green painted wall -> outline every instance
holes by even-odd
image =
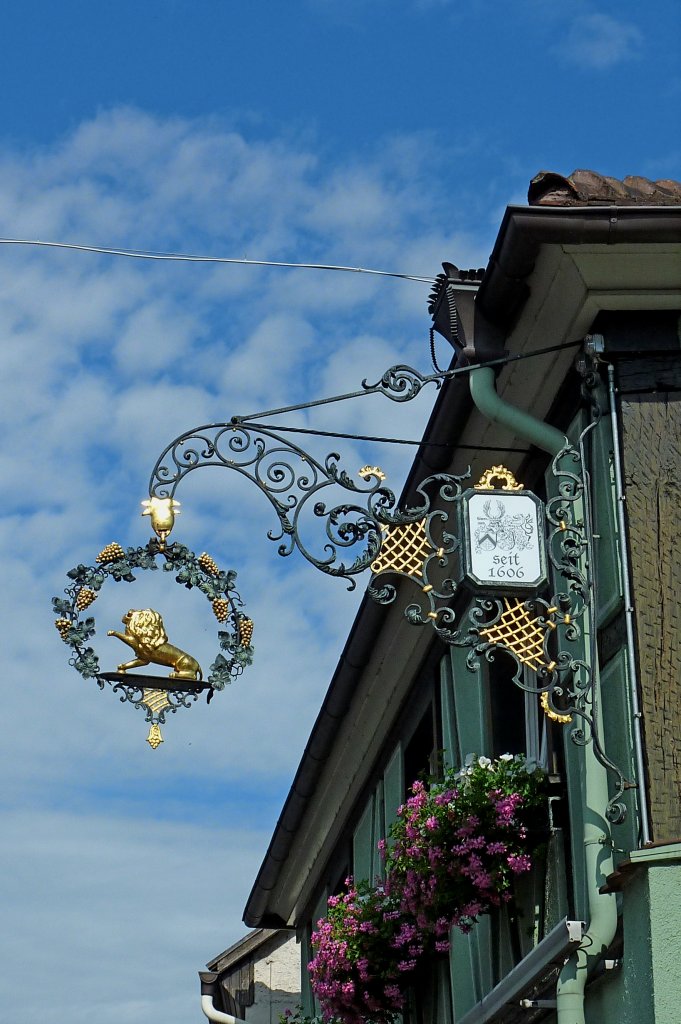
[[[586,1024],[679,1024],[681,1015],[681,863],[648,864],[641,868],[625,888],[622,897],[624,950],[622,967],[614,971],[608,971],[588,986],[586,1001]]]
[[[650,866],[648,870],[648,885],[650,900],[650,910],[655,1024],[677,1024],[681,1019],[681,863]]]

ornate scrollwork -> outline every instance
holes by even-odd
[[[379,393],[396,402],[407,402],[413,400],[427,383],[435,383],[437,389],[441,387],[442,381],[439,375],[424,376],[410,366],[399,364],[388,368],[376,384],[369,384],[365,378],[362,382],[362,387],[369,392]]]
[[[378,467],[365,467],[359,483],[339,467],[340,456],[336,453],[328,454],[323,463],[267,428],[252,428],[246,423],[231,423],[199,427],[178,437],[161,454],[152,472],[149,489],[152,497],[172,497],[183,478],[200,467],[218,465],[231,469],[253,481],[269,501],[279,521],[279,529],[268,532],[268,538],[278,543],[278,554],[288,556],[296,549],[315,567],[330,575],[347,578],[350,590],[356,585],[352,577],[368,568],[379,552],[381,543],[381,525],[391,521],[388,514],[395,507],[395,495],[384,484]],[[316,552],[302,537],[302,515],[309,508],[313,517],[324,521]],[[325,501],[325,492],[334,488],[353,494],[354,499],[330,504]],[[362,544],[364,549],[348,564],[340,559],[341,551]]]

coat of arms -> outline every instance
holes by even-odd
[[[499,550],[506,552],[525,550],[531,546],[534,530],[534,522],[531,514],[507,514],[505,503],[497,499],[493,512],[491,500],[486,500],[483,506],[483,515],[477,517],[477,525],[474,536],[476,552]]]

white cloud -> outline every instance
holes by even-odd
[[[564,58],[581,67],[599,70],[607,70],[617,65],[640,56],[643,43],[643,36],[640,30],[631,23],[600,12],[579,14],[575,17],[558,49]]]
[[[298,554],[280,560],[266,532],[277,528],[276,514],[260,490],[233,473],[197,471],[181,487],[177,538],[239,570],[239,587],[256,624],[256,663],[226,692],[169,718],[162,748],[148,749],[144,715],[76,675],[52,622],[50,599],[66,586],[65,572],[80,561],[90,565],[105,543],[144,544],[149,526],[137,516],[155,458],[174,436],[201,423],[359,388],[362,377],[376,380],[391,363],[410,362],[428,371],[426,285],[346,274],[130,261],[84,253],[0,246],[0,344],[3,501],[0,522],[5,680],[5,766],[1,796],[8,821],[2,876],[11,884],[3,954],[10,986],[0,999],[6,1016],[33,1024],[46,1018],[140,1024],[158,1016],[167,1024],[185,1024],[197,1010],[196,968],[241,934],[241,910],[357,606],[358,596],[310,567]],[[104,111],[50,148],[0,151],[0,234],[154,249],[369,266],[437,274],[441,259],[478,265],[490,241],[477,235],[462,212],[455,231],[442,221],[443,192],[428,166],[428,140],[393,139],[364,160],[331,167],[308,146],[281,139],[254,141],[216,122],[157,118],[136,109]],[[181,645],[208,661],[215,655],[217,625],[205,599],[149,572],[136,584],[109,584],[96,604],[98,654],[107,668],[119,662],[119,644],[103,635],[137,599],[160,605]],[[374,397],[298,413],[287,422],[329,429],[418,438],[435,392],[405,407]],[[291,435],[318,457],[336,447],[350,473],[367,461],[384,463],[398,492],[413,452]],[[27,961],[33,970],[30,992],[20,983]]]
[[[266,834],[209,819],[189,825],[153,820],[92,813],[85,821],[78,813],[44,809],[39,813],[17,810],[3,815],[3,840],[0,867],[4,928],[1,942],[3,966],[0,999],[7,1020],[41,1021],[47,1018],[84,1024],[95,1018],[103,1024],[146,1024],[157,1017],[178,1022],[198,1019],[200,1013],[196,972],[204,967],[206,960],[240,936],[239,915],[249,889],[249,877]],[[224,884],[225,861],[230,865],[229,885]]]

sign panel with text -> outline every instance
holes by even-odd
[[[474,589],[518,593],[539,590],[546,581],[546,560],[544,536],[544,512],[540,498],[528,491],[486,490],[468,492],[462,496],[464,547],[464,577]]]

